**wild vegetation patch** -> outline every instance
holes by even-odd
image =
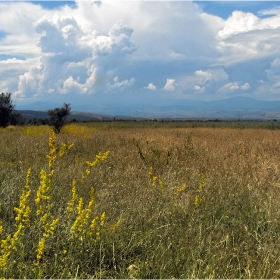
[[[280,278],[279,266],[280,214],[279,202],[280,172],[279,168],[280,152],[280,131],[259,128],[199,127],[182,127],[162,126],[152,127],[149,123],[140,127],[119,125],[98,124],[93,126],[89,124],[73,124],[64,126],[60,134],[55,134],[44,127],[7,127],[0,132],[0,204],[0,277],[8,278]]]

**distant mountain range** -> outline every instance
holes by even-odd
[[[88,121],[113,120],[114,118],[114,116],[107,115],[103,114],[98,114],[83,112],[79,112],[73,111],[67,119],[70,121],[72,120],[83,121]],[[27,110],[17,110],[24,115],[27,120],[28,121],[34,119],[47,119],[48,117],[47,111]]]
[[[159,105],[153,105],[153,107],[143,106],[127,106],[123,105],[119,106],[117,104],[100,107],[92,105],[79,105],[71,104],[72,109],[71,118],[74,118],[78,120],[110,120],[115,118],[120,119],[149,119],[153,118],[162,119],[199,119],[203,120],[208,119],[233,120],[274,120],[272,119],[280,120],[280,101],[261,101],[246,97],[235,97],[226,99],[213,101],[179,100],[175,100],[167,105],[163,106]],[[47,110],[62,106],[61,104],[46,102],[34,102],[36,103],[25,105],[17,105],[16,109],[20,111],[29,119],[34,117],[39,118],[47,118]]]

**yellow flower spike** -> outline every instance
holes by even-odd
[[[29,187],[30,182],[31,172],[31,168],[29,168],[27,172],[26,179],[25,188],[28,190],[30,190],[30,185]]]
[[[72,237],[76,239],[81,241],[85,239],[87,235],[92,240],[93,234],[94,236],[94,231],[98,217],[97,217],[90,222],[89,220],[90,220],[94,207],[95,199],[94,192],[94,188],[92,187],[91,186],[90,199],[86,208],[84,208],[84,203],[83,198],[80,198],[77,207],[77,216],[71,228]],[[105,223],[105,213],[103,217]]]
[[[102,154],[100,151],[96,156],[96,157],[95,161],[91,162],[90,161],[86,161],[86,164],[90,167],[91,167],[95,166],[98,162],[103,161],[108,158],[108,157],[110,153],[110,151],[108,151]]]
[[[42,237],[39,242],[38,245],[38,247],[36,251],[37,253],[37,262],[39,265],[39,262],[41,259],[45,249],[45,239],[46,238]]]
[[[78,197],[77,194],[76,181],[77,180],[73,179],[72,184],[72,194],[71,201],[67,203],[67,210],[69,214],[70,215],[74,210],[74,206],[76,201]]]
[[[1,219],[0,222],[0,236],[3,232],[3,224]]]
[[[154,176],[152,182],[152,186],[156,186],[157,181],[158,177],[156,176]]]
[[[91,222],[89,229],[88,235],[91,237],[95,234],[94,233],[96,227],[96,223],[99,218],[100,217],[95,217]]]
[[[5,252],[0,258],[0,268],[2,268],[4,270],[6,268],[8,261],[8,257],[10,256],[10,252]]]
[[[186,183],[184,184],[179,188],[177,189],[175,193],[176,193],[177,197],[178,196],[186,189],[187,185]]]
[[[50,155],[55,154],[56,152],[56,145],[55,140],[56,140],[55,136],[55,132],[53,130],[49,130],[49,141]]]
[[[40,208],[42,208],[41,201],[45,201],[44,200],[48,201],[52,198],[51,197],[47,195],[50,190],[49,182],[47,176],[46,171],[42,169],[40,173],[40,179],[41,177],[40,185],[37,191],[37,195],[35,201],[35,202],[39,208],[39,212],[43,209]],[[37,213],[38,216],[40,213]]]
[[[81,214],[83,210],[83,198],[80,198],[79,201],[77,208],[78,212],[78,215],[82,215]]]
[[[159,189],[162,194],[164,190],[164,181],[162,180],[161,179],[159,183],[160,187]]]
[[[84,201],[83,203],[83,198],[80,198],[78,203],[77,210],[77,215],[76,219],[73,224],[71,228],[72,235],[77,238],[79,237],[79,234],[85,232],[85,227],[87,226],[88,222],[86,218],[86,211],[87,210],[83,209]],[[81,236],[80,236],[81,238],[83,237]]]
[[[195,196],[194,205],[197,207],[201,204],[204,199],[204,196],[201,196],[201,193],[205,184],[206,180],[205,174],[201,173],[201,181],[199,186],[197,190],[197,195]]]
[[[103,227],[105,223],[106,219],[106,214],[107,213],[103,212],[100,218],[100,226]]]
[[[71,143],[68,147],[69,151],[74,145],[74,143]]]
[[[59,218],[58,218],[54,220],[53,220],[51,224],[46,224],[44,227],[45,233],[43,233],[43,237],[47,238],[51,236],[49,235],[53,235],[55,230],[57,226],[58,221],[59,223]]]
[[[61,157],[64,155],[67,148],[67,145],[64,143],[62,143],[58,154],[59,154],[60,158]]]
[[[87,220],[89,219],[94,207],[95,199],[94,193],[94,189],[95,188],[91,187],[90,198],[90,202],[89,200],[88,206],[86,210],[85,219]],[[86,222],[87,224],[87,221]]]
[[[92,166],[96,165],[97,162],[95,160],[94,162],[86,161],[86,164],[90,167],[94,167]]]
[[[43,225],[45,225],[47,220],[50,215],[50,213],[45,213],[40,219],[40,220]]]
[[[86,169],[86,175],[89,175],[91,172],[89,169]]]
[[[31,169],[28,169],[28,171],[26,177],[26,181],[23,192],[22,193],[20,197],[20,200],[19,207],[14,207],[14,209],[17,213],[17,216],[15,217],[15,221],[19,223],[29,224],[29,217],[31,212],[31,208],[28,205],[28,200],[31,194],[31,191],[29,185],[31,173]]]
[[[31,193],[31,190],[27,191],[28,192],[23,191],[20,198],[20,203],[19,207],[14,207],[14,209],[17,213],[17,215],[15,218],[16,221],[20,223],[20,222],[27,223],[28,225],[29,221],[29,217],[31,212],[31,208],[28,205],[28,199]]]
[[[95,202],[95,192],[94,194],[95,191],[93,185],[91,188],[90,196],[90,200],[89,204],[88,209],[92,210],[94,210],[90,208],[93,208],[93,206]]]
[[[51,179],[52,178],[54,174],[54,170],[52,169],[50,173],[48,173],[48,175],[50,178]]]
[[[197,194],[195,197],[194,205],[197,207],[199,206],[199,197]]]
[[[153,177],[153,168],[151,165],[149,172],[148,173],[148,177],[151,178]]]
[[[30,222],[29,218],[31,213],[31,209],[28,205],[28,200],[30,196],[31,192],[29,185],[30,177],[31,173],[31,169],[28,169],[25,186],[23,191],[20,197],[19,207],[14,207],[14,209],[17,213],[15,220],[17,224],[16,231],[12,235],[8,235],[4,240],[1,240],[0,249],[0,268],[5,269],[7,265],[8,259],[12,252],[13,251],[17,252],[20,243],[20,239],[24,234],[23,230]],[[2,220],[0,222],[0,235],[3,231]]]
[[[58,218],[54,220],[53,220],[51,224],[50,225],[49,231],[53,234],[56,228],[59,221],[59,218]]]

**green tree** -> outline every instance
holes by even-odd
[[[60,133],[60,132],[66,121],[68,115],[70,115],[71,111],[71,109],[70,104],[66,104],[64,103],[63,107],[59,108],[56,108],[52,110],[48,110],[49,122],[50,125],[53,126],[54,130],[56,133]]]
[[[13,105],[11,98],[11,93],[1,93],[0,98],[0,125],[1,127],[5,127],[9,125],[11,120],[15,105]]]
[[[13,125],[25,125],[26,123],[26,119],[24,115],[18,111],[13,111],[11,115],[10,124]]]

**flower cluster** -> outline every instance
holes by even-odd
[[[28,207],[28,202],[31,192],[29,184],[30,180],[31,173],[31,169],[28,169],[26,180],[25,187],[20,197],[19,207],[15,207],[14,209],[17,213],[15,220],[17,225],[16,230],[14,234],[9,234],[5,239],[1,240],[0,249],[0,269],[6,270],[6,268],[9,256],[11,255],[13,251],[16,252],[18,251],[18,246],[20,241],[20,237],[24,235],[23,231],[26,226],[29,226],[30,222],[30,218],[31,210],[29,206]],[[0,224],[0,235],[3,230],[2,222]]]
[[[96,157],[95,161],[91,162],[90,161],[86,161],[86,163],[90,168],[95,166],[98,163],[105,160],[106,159],[107,159],[110,153],[110,151],[108,151],[104,153],[99,152],[96,156]]]
[[[158,176],[154,176],[153,173],[153,167],[151,166],[148,173],[148,176],[151,180],[151,186],[154,187],[158,186],[159,191],[162,192],[163,192],[164,188],[164,182],[161,178],[161,180],[158,179]]]

